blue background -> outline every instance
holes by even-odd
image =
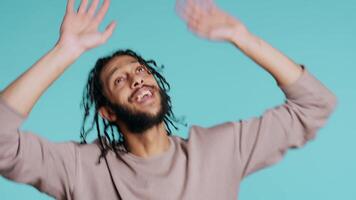
[[[82,112],[79,107],[81,96],[89,69],[93,66],[97,58],[108,54],[119,48],[132,48],[147,58],[152,58],[165,66],[164,74],[172,86],[171,93],[174,110],[177,116],[186,116],[188,127],[184,127],[175,135],[186,137],[189,125],[194,124],[209,126],[227,121],[244,119],[261,114],[265,109],[283,103],[284,97],[273,78],[254,63],[231,44],[218,42],[211,42],[197,37],[188,31],[185,25],[174,12],[174,1],[161,0],[151,1],[127,0],[113,0],[105,21],[105,25],[114,18],[119,24],[113,36],[106,45],[86,53],[55,82],[37,103],[23,127],[53,141],[79,140],[79,133],[82,117]],[[337,109],[325,127],[320,130],[317,138],[302,149],[289,151],[284,160],[274,166],[251,175],[243,181],[239,195],[241,200],[284,199],[288,200],[313,199],[333,200],[338,199],[348,200],[356,199],[356,136],[354,127],[356,108],[356,58],[356,2],[352,0],[318,0],[310,1],[272,0],[268,1],[246,0],[218,0],[218,5],[244,22],[252,32],[264,39],[298,63],[305,64],[307,68],[338,96],[339,103]],[[0,11],[0,88],[2,89],[28,68],[54,45],[59,35],[59,28],[65,9],[66,0],[34,0],[28,1],[13,0],[1,2]],[[0,177],[0,199],[52,199],[30,187],[8,181]]]

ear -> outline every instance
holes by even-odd
[[[104,106],[103,106],[99,108],[99,113],[101,117],[111,122],[113,122],[117,120],[117,118],[115,114],[111,111],[112,110]]]

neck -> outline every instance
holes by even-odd
[[[163,122],[161,122],[161,123],[147,130],[142,133],[136,134],[138,133],[133,133],[127,130],[122,130],[123,135],[129,152],[140,157],[146,158],[163,153],[169,149],[170,144],[166,129]]]

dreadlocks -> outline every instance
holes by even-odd
[[[116,153],[119,151],[127,152],[127,148],[125,146],[125,140],[118,125],[103,118],[99,114],[99,107],[112,105],[108,98],[103,94],[103,85],[100,79],[100,75],[103,69],[107,64],[108,62],[117,57],[126,55],[134,57],[139,63],[144,65],[154,77],[158,84],[160,89],[166,97],[168,107],[168,111],[163,120],[165,124],[168,135],[172,135],[171,129],[171,125],[174,129],[179,130],[172,121],[182,124],[182,119],[178,120],[172,112],[172,107],[170,98],[167,93],[170,89],[170,85],[162,75],[158,72],[164,68],[163,64],[159,69],[156,63],[154,60],[146,60],[130,49],[119,50],[108,56],[98,59],[93,69],[89,73],[86,87],[84,88],[81,106],[84,110],[84,115],[80,135],[81,143],[87,143],[86,138],[90,131],[96,127],[97,135],[101,149],[101,155],[99,159],[105,156],[108,150],[112,150]],[[90,124],[90,128],[86,129],[86,124],[93,108],[94,110],[93,117]],[[118,133],[115,133],[115,126]],[[103,126],[103,130],[101,132],[101,126]]]

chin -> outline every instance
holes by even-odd
[[[143,112],[151,115],[155,115],[159,113],[161,108],[161,103],[158,99],[154,99],[156,100],[151,103],[146,105],[141,105],[139,104],[134,106],[136,111]]]
[[[152,107],[150,108],[140,109],[136,109],[136,111],[147,114],[147,115],[152,116],[157,116],[159,114],[160,110],[160,108],[158,107],[152,108]]]

